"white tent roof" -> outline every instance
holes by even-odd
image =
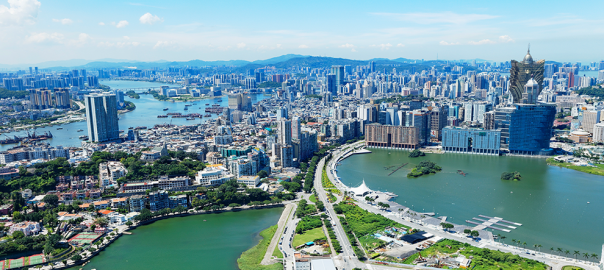
[[[362,196],[366,194],[371,192],[371,191],[366,185],[364,179],[362,183],[360,186],[359,186],[355,188],[351,188],[351,193],[352,191],[355,195],[356,196]]]

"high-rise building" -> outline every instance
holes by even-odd
[[[299,117],[293,117],[292,122],[292,139],[300,139],[301,130],[300,121]]]
[[[530,48],[522,62],[518,62],[514,60],[511,61],[512,67],[510,70],[510,82],[509,89],[512,95],[514,103],[520,103],[522,96],[523,91],[524,93],[524,88],[528,81],[532,78],[536,81],[539,86],[543,85],[545,60],[534,61],[530,53]]]
[[[486,130],[474,128],[445,127],[442,131],[443,132],[442,139],[442,149],[446,152],[453,152],[472,153],[492,155],[499,155],[500,151],[500,146],[501,130]]]
[[[366,146],[395,148],[414,149],[419,148],[419,139],[416,127],[394,126],[375,124],[370,124],[365,126],[365,132]]]
[[[115,94],[103,93],[101,94],[96,94],[86,95],[85,98],[86,114],[89,140],[95,142],[101,142],[119,139],[119,131],[117,111],[117,100]]]
[[[374,61],[370,61],[369,66],[370,72],[375,72],[375,63]]]
[[[279,129],[279,134],[278,143],[284,146],[291,145],[292,135],[292,126],[291,121],[287,120],[281,120],[278,127]]]
[[[344,84],[344,79],[345,75],[344,66],[336,65],[331,67],[331,73],[336,75],[336,84],[339,88],[339,86]]]
[[[326,90],[325,92],[329,93],[334,97],[338,96],[337,95],[338,86],[337,84],[336,75],[334,74],[328,74],[326,77]]]
[[[552,125],[555,118],[556,110],[555,104],[513,104],[511,107],[497,108],[495,112],[494,123],[495,121],[494,129],[501,129],[501,148],[508,149],[511,153],[520,154],[539,155],[549,150],[550,140],[552,132]]]
[[[67,89],[61,88],[56,88],[55,90],[54,88],[55,104],[56,108],[65,109],[69,109],[70,107],[69,91]]]

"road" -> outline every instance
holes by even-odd
[[[294,253],[295,251],[292,245],[293,238],[296,226],[300,219],[295,217],[295,212],[297,208],[297,204],[293,204],[292,214],[288,218],[285,224],[285,228],[279,241],[278,246],[284,255],[283,261],[284,269],[290,270],[294,270]]]
[[[323,158],[316,167],[314,187],[317,192],[318,199],[324,203],[326,209],[326,213],[331,221],[332,221],[336,224],[333,228],[337,239],[342,247],[342,254],[339,255],[333,258],[336,265],[341,269],[345,269],[349,270],[355,268],[364,268],[365,264],[360,262],[355,255],[350,243],[334,210],[332,204],[328,202],[326,193],[322,186],[321,178],[322,176],[322,172],[325,162],[325,158]]]
[[[373,213],[382,215],[401,224],[422,230],[437,236],[458,241],[482,248],[487,248],[493,250],[499,250],[505,252],[510,252],[525,258],[531,259],[546,263],[556,269],[560,269],[565,265],[574,265],[579,266],[585,269],[592,269],[596,270],[600,268],[592,264],[588,264],[583,261],[576,261],[572,259],[536,252],[531,250],[513,247],[492,241],[483,240],[478,242],[471,239],[461,234],[446,232],[437,227],[421,225],[402,218],[400,214],[385,211],[368,204],[362,200],[357,200],[357,205],[363,209]],[[328,164],[326,169],[328,177],[341,191],[347,191],[348,187],[337,181],[332,169],[333,164],[342,156],[347,153],[351,146],[344,146],[344,151],[341,149],[334,150],[333,157]],[[322,189],[321,183],[319,177],[319,182],[314,186]],[[322,165],[318,165],[317,168],[322,168]],[[358,142],[353,145],[358,146]]]
[[[280,240],[281,234],[288,219],[291,214],[291,209],[295,207],[296,204],[291,204],[291,203],[286,205],[278,222],[278,227],[271,241],[263,259],[261,263],[263,265],[268,265],[276,262],[272,259],[272,255],[275,248]]]

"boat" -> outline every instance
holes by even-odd
[[[165,111],[169,110],[169,108],[164,108],[163,111]]]
[[[195,118],[193,117],[190,117],[186,118],[186,120],[195,120]]]
[[[64,128],[60,127],[58,128],[56,129],[58,130],[62,130]]]
[[[205,105],[207,106],[211,104],[207,103]]]
[[[82,129],[78,129],[77,132],[82,132],[83,130]]]
[[[133,129],[133,127],[129,127],[128,129]]]
[[[124,133],[124,130],[119,130],[119,133]]]
[[[192,106],[191,104],[185,104],[185,107]]]
[[[210,114],[206,114],[206,115],[203,116],[205,117],[211,117],[211,115]]]
[[[82,135],[77,138],[87,140],[88,138],[88,136],[86,135]]]
[[[461,175],[466,176],[466,173],[461,170],[457,170],[457,173]]]
[[[188,110],[188,107],[185,107],[184,110]]]
[[[168,115],[158,115],[157,118],[168,118]]]

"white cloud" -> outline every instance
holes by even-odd
[[[159,17],[150,13],[146,13],[140,17],[139,20],[142,24],[147,24],[151,25],[158,22],[162,22],[164,20]]]
[[[124,39],[128,40],[131,38],[127,36],[123,36]]]
[[[458,45],[461,43],[457,42],[452,42],[440,41],[439,44],[445,46]]]
[[[514,42],[514,40],[508,35],[504,35],[499,37],[499,41],[503,43]]]
[[[158,41],[154,46],[153,48],[155,49],[160,48],[167,47],[175,44],[175,42],[171,41]]]
[[[103,22],[99,22],[98,25],[103,26],[106,24]]]
[[[373,15],[388,17],[390,17],[400,21],[405,21],[420,24],[465,24],[477,21],[490,19],[497,18],[498,16],[483,14],[461,14],[450,12],[442,12],[438,13],[370,13]]]
[[[341,48],[354,48],[355,46],[355,45],[347,43],[339,46],[337,47]]]
[[[124,20],[120,21],[115,25],[118,28],[122,28],[127,26],[128,25],[129,25],[128,21]]]
[[[399,47],[405,47],[405,45],[401,43],[400,43],[395,46]]]
[[[473,45],[481,45],[490,44],[494,44],[497,42],[492,41],[489,39],[485,39],[481,40],[476,42],[477,41],[469,41],[468,44]]]
[[[239,43],[238,45],[237,43],[237,48],[241,48],[239,49],[246,47],[246,44],[244,43]]]
[[[352,51],[350,52],[357,52],[354,48],[350,50]]]
[[[370,46],[373,47],[378,47],[382,50],[387,50],[394,45],[391,44],[389,43],[386,44],[372,45]]]
[[[100,47],[113,47],[117,48],[132,47],[136,47],[140,45],[140,43],[138,42],[114,42],[116,43],[110,42],[99,42],[98,45]]]
[[[91,38],[88,34],[84,33],[81,33],[77,36],[79,37],[75,40],[70,40],[69,43],[70,45],[74,45],[79,46],[83,45],[87,43],[91,40]]]
[[[29,36],[26,38],[26,42],[29,43],[42,43],[49,42],[60,43],[63,41],[64,37],[62,34],[58,33],[49,33],[44,32],[40,33],[33,33]]]
[[[62,19],[52,19],[53,22],[57,22],[62,24],[65,25],[71,24],[74,22],[70,19],[66,18]]]
[[[0,26],[15,25],[34,24],[36,20],[37,16],[41,3],[36,0],[8,0],[9,6],[0,5]]]
[[[310,47],[307,45],[301,44],[303,45],[299,45],[298,48],[305,49]]]

